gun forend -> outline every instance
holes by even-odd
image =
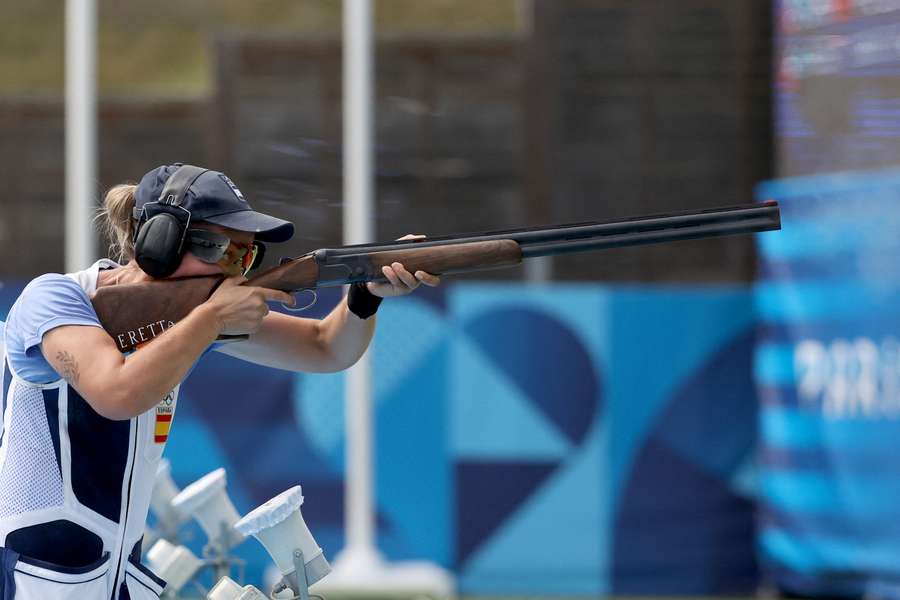
[[[522,261],[522,250],[518,243],[512,240],[492,240],[477,242],[418,247],[414,244],[404,247],[381,251],[371,251],[354,254],[334,253],[329,249],[320,249],[313,253],[319,268],[319,286],[331,286],[364,281],[383,281],[382,267],[399,261],[411,273],[421,270],[435,275],[441,275],[490,269],[516,265]]]

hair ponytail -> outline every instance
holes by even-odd
[[[132,259],[134,255],[133,237],[135,224],[133,218],[133,209],[135,205],[135,191],[137,186],[132,184],[121,184],[113,187],[107,191],[103,204],[98,210],[96,218],[100,225],[101,231],[109,241],[109,257],[123,264]]]

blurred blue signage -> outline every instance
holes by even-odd
[[[761,548],[765,574],[780,587],[805,594],[900,598],[900,461],[896,460],[900,431],[900,191],[900,171],[852,173],[773,181],[758,186],[759,199],[776,198],[782,205],[783,229],[779,235],[759,236],[761,280],[757,289],[760,340],[756,360],[756,373],[761,399]]]

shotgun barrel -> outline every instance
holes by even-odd
[[[407,240],[384,243],[351,245],[334,248],[321,249],[315,252],[316,260],[323,267],[345,263],[349,260],[376,252],[402,251],[412,247],[423,248],[491,241],[512,240],[520,246],[523,258],[528,258],[592,250],[765,231],[780,229],[780,211],[776,201],[768,201],[764,203],[614,220],[505,230],[429,238],[423,241]]]

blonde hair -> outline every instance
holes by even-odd
[[[133,184],[119,184],[108,190],[105,196],[103,204],[98,210],[95,220],[99,225],[101,231],[109,242],[109,257],[118,262],[124,263],[132,259],[134,255],[133,239],[135,224],[133,217],[133,209],[135,205],[135,191],[137,186]]]

